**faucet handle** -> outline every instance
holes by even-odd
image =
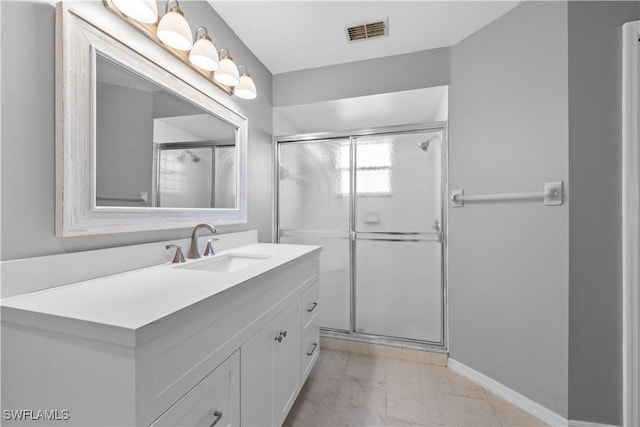
[[[181,247],[180,245],[174,244],[169,244],[165,246],[166,249],[175,248],[176,248],[176,250],[172,263],[182,263],[186,261],[182,252]]]
[[[215,255],[214,249],[213,249],[212,245],[212,241],[217,241],[218,239],[216,238],[212,238],[214,239],[208,239],[205,251],[204,256],[211,256]]]

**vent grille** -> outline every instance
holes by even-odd
[[[386,20],[381,20],[375,22],[359,25],[348,27],[346,30],[348,41],[351,42],[360,40],[364,40],[372,38],[385,36],[388,34],[387,29],[387,24]]]

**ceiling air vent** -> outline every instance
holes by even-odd
[[[353,26],[346,28],[347,39],[350,42],[385,36],[388,36],[388,24],[387,19],[383,19],[374,22]]]

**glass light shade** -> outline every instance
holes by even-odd
[[[177,8],[173,8],[168,13],[163,16],[158,25],[157,32],[157,36],[161,41],[169,46],[179,50],[186,51],[190,50],[193,46],[192,31],[187,21]]]
[[[219,58],[217,50],[211,40],[205,37],[200,37],[194,44],[189,55],[189,59],[192,64],[202,69],[209,71],[214,71],[218,69],[218,64]]]
[[[112,0],[113,4],[124,14],[129,17],[143,23],[152,24],[156,23],[158,19],[158,12],[156,2],[155,0]]]
[[[238,85],[234,89],[234,94],[239,97],[243,99],[252,99],[256,98],[257,94],[256,88],[255,84],[252,79],[248,74],[244,74],[240,76]]]
[[[237,68],[234,62],[227,56],[225,56],[220,60],[219,64],[219,68],[215,71],[214,75],[214,79],[218,82],[227,86],[236,86],[239,82],[239,73]]]

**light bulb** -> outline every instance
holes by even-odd
[[[229,86],[236,86],[239,82],[239,73],[237,68],[231,57],[229,55],[227,49],[221,49],[220,57],[222,58],[219,63],[219,68],[215,71],[214,75],[214,79],[218,82],[224,85]]]
[[[234,89],[234,94],[239,97],[243,99],[255,99],[257,95],[256,87],[254,82],[250,76],[245,70],[239,78],[239,83]]]
[[[157,32],[158,38],[165,44],[178,50],[187,51],[191,49],[193,45],[193,42],[191,29],[180,8],[176,6],[171,8],[161,19],[158,25]]]
[[[112,0],[113,4],[125,15],[135,20],[143,23],[152,24],[156,23],[158,19],[158,12],[155,0]]]
[[[189,59],[192,64],[202,69],[209,71],[214,71],[218,69],[218,64],[219,58],[218,53],[213,43],[211,38],[208,34],[206,28],[202,27],[198,27],[196,30],[196,37],[197,39],[192,48],[189,55]],[[197,38],[198,31],[202,29],[205,32]]]

